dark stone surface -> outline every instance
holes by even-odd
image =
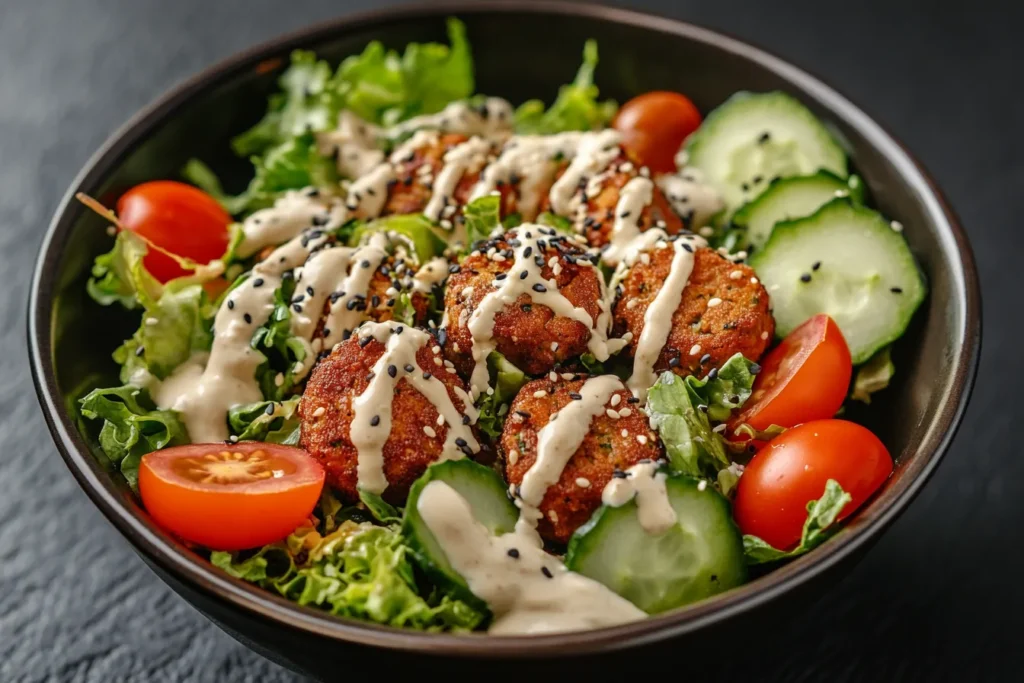
[[[890,128],[930,168],[964,221],[978,257],[987,307],[980,381],[963,427],[944,465],[913,505],[855,571],[822,598],[809,613],[795,616],[752,643],[735,643],[735,656],[721,663],[721,680],[943,681],[1019,680],[1024,651],[1017,643],[1024,613],[1019,536],[1024,468],[1013,424],[1024,416],[1017,391],[1023,363],[1013,336],[1019,331],[1024,167],[1024,140],[1017,129],[1024,116],[1020,69],[1024,56],[1015,22],[996,2],[951,5],[865,0],[856,3],[725,1],[650,0],[633,4],[717,28],[762,45],[822,76]],[[248,45],[323,18],[392,2],[138,0],[2,0],[0,11],[0,266],[6,284],[0,314],[0,681],[292,681],[295,677],[234,642],[168,590],[141,562],[80,492],[51,444],[32,391],[24,347],[24,309],[32,260],[52,209],[89,154],[131,113],[177,81]],[[662,666],[685,676],[688,653]]]

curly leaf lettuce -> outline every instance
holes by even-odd
[[[255,331],[250,343],[252,348],[264,355],[266,361],[257,368],[256,377],[263,395],[269,401],[283,401],[301,379],[296,374],[297,365],[305,361],[308,353],[307,345],[304,340],[292,334],[291,323],[290,303],[295,287],[294,280],[289,279],[284,281],[274,292],[274,309],[266,322]]]
[[[808,515],[804,525],[800,542],[795,549],[785,551],[776,549],[758,537],[751,535],[744,535],[743,542],[747,563],[752,565],[792,559],[809,551],[821,544],[835,533],[837,517],[853,499],[835,480],[829,479],[826,484],[825,491],[822,497],[807,504]]]
[[[477,242],[488,239],[494,232],[502,230],[501,214],[501,195],[494,194],[480,197],[469,203],[465,206],[463,212],[466,228],[466,249]]]
[[[88,419],[104,419],[99,435],[99,444],[110,465],[118,468],[133,489],[137,488],[138,468],[141,457],[147,453],[170,446],[188,443],[189,439],[186,428],[175,412],[156,409],[145,390],[135,386],[127,385],[122,387],[94,390],[80,400],[81,414]]]
[[[723,364],[714,378],[681,377],[666,371],[649,391],[646,409],[652,424],[658,431],[664,443],[670,463],[675,470],[693,476],[717,476],[718,471],[731,465],[724,439],[712,429],[711,421],[724,421],[749,398],[757,366],[740,354],[736,354]]]
[[[231,408],[228,414],[228,420],[231,431],[241,441],[256,441],[289,445],[298,445],[300,424],[298,413],[299,395],[280,402],[266,401]]]
[[[160,297],[164,287],[144,268],[143,260],[148,250],[146,243],[132,232],[122,230],[117,235],[114,245],[110,251],[96,257],[86,286],[88,295],[103,306],[119,303],[129,309],[152,304]]]
[[[469,631],[482,624],[488,615],[464,603],[433,590],[423,591],[417,583],[408,549],[394,529],[347,521],[341,524],[334,532],[322,537],[314,529],[300,529],[282,543],[268,546],[249,557],[222,552],[212,552],[211,562],[229,574],[277,592],[301,605],[318,607],[334,614],[392,626],[428,631]]]
[[[597,42],[589,39],[583,48],[583,61],[572,83],[561,87],[554,103],[546,111],[541,100],[530,100],[517,107],[515,114],[516,132],[528,134],[549,134],[575,130],[584,131],[602,128],[610,122],[617,110],[617,105],[613,100],[598,101],[599,90],[594,83],[594,73],[598,60]]]
[[[433,223],[422,214],[399,214],[381,218],[360,224],[354,228],[347,240],[350,246],[361,245],[373,232],[386,232],[392,244],[401,244],[415,258],[418,264],[424,264],[433,258],[441,255],[447,247],[446,240],[437,231]]]
[[[510,403],[529,378],[517,367],[510,362],[500,352],[492,352],[488,357],[487,362],[494,393],[481,395],[477,402],[479,413],[477,424],[478,429],[492,439],[498,438],[501,434]]]

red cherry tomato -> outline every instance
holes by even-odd
[[[826,314],[818,314],[794,330],[760,362],[762,369],[754,381],[749,405],[733,420],[733,425],[746,423],[759,430],[764,430],[773,424],[788,428],[807,421],[833,417],[842,405],[848,389],[852,372],[851,356],[847,345],[836,323]]]
[[[154,244],[176,255],[204,264],[223,256],[228,246],[230,217],[215,199],[197,188],[176,181],[153,181],[137,185],[121,196],[117,203],[117,212],[120,223],[127,229],[135,232]],[[189,274],[172,258],[151,248],[144,259],[144,266],[158,281],[163,282]]]
[[[622,134],[624,146],[637,162],[647,166],[653,173],[669,173],[676,170],[675,156],[685,138],[698,128],[702,119],[695,105],[683,94],[665,91],[653,91],[638,96],[628,101],[619,111],[612,126]]]
[[[156,523],[184,539],[214,550],[231,551],[262,546],[284,538],[308,518],[319,499],[325,476],[323,468],[302,449],[267,443],[245,442],[236,444],[192,444],[149,453],[142,458],[139,470],[139,491],[145,507]]]
[[[807,515],[806,504],[823,496],[828,479],[834,479],[852,498],[839,515],[839,519],[847,517],[861,505],[877,490],[892,472],[893,462],[886,448],[876,436],[864,427],[848,421],[829,419],[809,422],[789,430],[774,439],[754,456],[739,480],[734,505],[734,515],[742,533],[756,535],[777,549],[789,549],[799,542]]]

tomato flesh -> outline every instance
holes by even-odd
[[[635,97],[627,102],[618,112],[612,126],[622,134],[624,146],[634,159],[655,173],[669,173],[676,170],[675,156],[686,137],[696,130],[701,122],[701,116],[695,105],[685,96],[679,93],[664,91],[653,91]]]
[[[813,317],[792,332],[775,348],[762,359],[760,372],[754,381],[749,405],[733,420],[733,426],[746,423],[758,430],[765,430],[773,424],[788,428],[807,421],[829,418],[835,415],[845,399],[852,373],[851,355],[841,332],[835,322],[824,313]]]
[[[137,185],[121,196],[117,203],[118,220],[126,229],[135,232],[157,246],[180,257],[204,264],[223,256],[228,247],[231,218],[215,199],[198,188],[176,181],[153,181]],[[144,267],[159,281],[164,282],[189,274],[172,257],[151,248],[143,260]]]
[[[266,443],[247,442],[235,444],[193,444],[150,453],[142,458],[139,471],[139,490],[144,506],[157,524],[186,540],[214,550],[230,551],[258,547],[284,538],[308,518],[318,501],[324,482],[324,472],[321,466],[302,449]]]
[[[834,479],[852,498],[839,515],[839,520],[849,516],[879,488],[892,472],[893,462],[886,448],[876,436],[863,426],[844,420],[827,419],[809,422],[789,430],[774,439],[756,454],[745,469],[738,483],[734,505],[734,515],[742,533],[756,535],[777,549],[789,549],[799,542],[807,515],[806,504],[821,497],[829,479]]]

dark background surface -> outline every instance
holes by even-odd
[[[938,4],[865,0],[840,6],[825,2],[689,1],[650,0],[628,4],[725,31],[758,44],[821,76],[889,128],[931,170],[965,224],[979,262],[985,303],[984,346],[978,385],[960,433],[938,473],[906,513],[857,568],[806,612],[792,615],[753,642],[735,642],[735,656],[721,663],[719,679],[782,681],[1019,681],[1024,674],[1022,569],[1018,530],[1024,515],[1024,466],[1012,424],[1024,416],[1016,393],[1023,366],[1014,335],[1020,328],[1022,228],[1018,220],[1024,213],[1024,98],[1020,90],[1024,53],[1014,19],[995,3],[972,2],[940,9]],[[0,681],[291,681],[297,678],[231,640],[165,587],[91,505],[63,465],[47,433],[31,386],[23,340],[28,281],[38,243],[56,203],[87,158],[129,115],[178,81],[252,43],[343,13],[398,3],[303,0],[174,0],[0,0],[0,268],[6,285],[0,312]],[[690,653],[681,642],[678,660],[667,664],[682,678]]]

